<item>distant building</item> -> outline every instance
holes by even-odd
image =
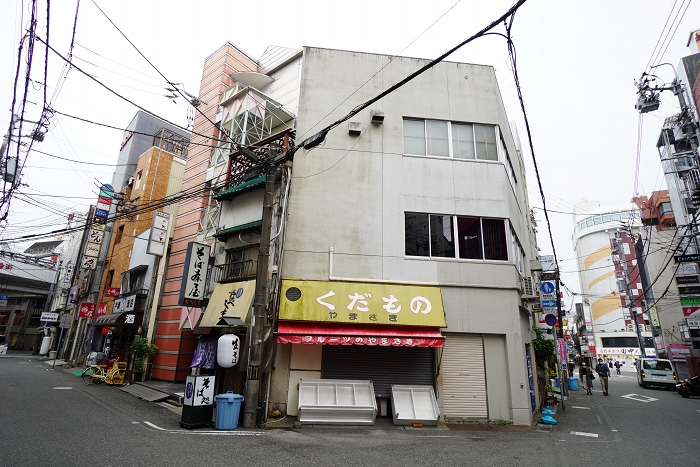
[[[585,318],[585,308],[590,306],[591,327],[585,322],[587,334],[592,331],[592,335],[587,335],[590,357],[622,362],[627,370],[633,369],[633,361],[641,355],[630,305],[636,310],[637,316],[647,355],[655,355],[649,318],[646,308],[643,283],[635,248],[636,237],[640,232],[639,213],[634,205],[601,207],[597,201],[583,201],[574,205],[574,232],[572,238],[577,260],[583,305],[578,319]],[[627,264],[631,295],[626,292],[625,282],[623,256]],[[619,241],[614,240],[617,233]],[[594,336],[594,343],[589,339]]]

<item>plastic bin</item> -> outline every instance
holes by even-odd
[[[574,377],[569,377],[568,380],[568,388],[571,390],[579,390],[579,388],[578,379]]]
[[[560,386],[560,379],[561,378],[557,377],[555,379],[555,385],[558,389]]]
[[[216,403],[216,413],[215,428],[221,430],[230,430],[237,429],[240,412],[240,408],[244,398],[242,395],[234,394],[231,390],[226,393],[214,396],[214,400]]]

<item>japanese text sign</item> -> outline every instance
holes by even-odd
[[[282,286],[282,296],[279,315],[279,319],[310,321],[337,322],[365,324],[389,324],[442,327],[446,325],[441,293],[439,287],[394,285],[390,284],[285,280]]]
[[[106,315],[107,308],[108,304],[107,302],[103,302],[97,305],[97,312],[96,316],[98,317],[101,316]]]
[[[217,284],[207,305],[206,310],[200,321],[199,326],[204,327],[210,327],[223,326],[227,324],[220,324],[224,318],[238,318],[243,322],[249,322],[249,311],[253,302],[256,280],[254,280],[240,282],[227,284]]]
[[[96,308],[96,304],[94,303],[85,303],[85,302],[80,305],[78,317],[90,318],[93,318]]]
[[[107,287],[105,292],[105,296],[112,297],[118,296],[120,292],[120,288]]]
[[[215,377],[212,375],[190,375],[186,377],[184,405],[193,406],[198,406],[213,405],[214,390],[215,384]]]
[[[185,269],[182,277],[179,301],[178,305],[192,307],[202,307],[204,304],[204,291],[208,265],[210,254],[210,246],[194,242],[190,242],[188,245],[185,263]]]

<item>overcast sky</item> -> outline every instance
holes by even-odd
[[[645,69],[659,40],[669,44],[662,58],[654,62],[678,64],[680,58],[690,53],[686,46],[689,31],[700,27],[700,6],[687,0],[586,1],[528,0],[516,15],[513,30],[521,85],[553,231],[555,245],[566,284],[576,292],[580,289],[571,241],[573,204],[587,198],[608,206],[629,202],[633,195],[638,136],[635,81]],[[229,40],[257,59],[269,44],[290,47],[313,46],[433,59],[490,23],[511,7],[513,0],[434,0],[430,2],[359,0],[348,2],[268,0],[264,2],[127,0],[114,1],[95,0],[117,26],[170,81],[183,83],[187,91],[197,95],[204,58]],[[74,63],[126,97],[170,121],[186,126],[187,107],[181,98],[177,104],[166,98],[165,82],[100,13],[92,0],[81,0],[73,53]],[[113,167],[75,163],[32,152],[22,175],[22,191],[31,197],[30,203],[14,198],[0,238],[8,239],[65,226],[67,212],[84,212],[96,200],[97,184],[110,182]],[[123,133],[57,115],[45,140],[33,148],[66,159],[102,164],[115,164]],[[69,74],[52,106],[58,111],[117,127],[126,127],[138,109],[113,95],[74,69]],[[0,125],[3,135],[8,127],[19,40],[29,20],[28,0],[0,1]],[[509,118],[516,121],[523,143],[527,145],[525,127],[507,58],[505,39],[490,35],[473,42],[451,56],[450,61],[494,65]],[[676,98],[669,92],[663,93],[661,110],[644,115],[638,189],[641,195],[665,187],[655,144],[663,119],[679,111]],[[75,1],[52,2],[49,43],[64,56],[68,51],[75,11]],[[43,44],[36,43],[30,91],[26,119],[37,120],[41,110],[44,57]],[[531,207],[542,207],[530,151],[526,149],[525,158]],[[48,97],[54,94],[63,62],[55,54],[49,53]],[[543,214],[536,210],[541,230],[538,239],[542,254],[552,253]],[[45,38],[46,0],[39,0],[39,37]],[[669,82],[673,78],[672,68],[660,67],[658,75]]]

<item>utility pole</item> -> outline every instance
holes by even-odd
[[[562,368],[562,363],[568,361],[568,357],[566,354],[562,355],[560,351],[559,340],[564,338],[563,327],[563,315],[561,302],[560,283],[560,272],[558,267],[555,272],[555,288],[557,312],[557,339],[555,339],[555,351],[559,361],[557,363],[557,372],[560,377],[560,388],[562,396],[562,409],[565,410],[564,396],[568,395],[568,383],[566,370],[565,372]]]
[[[244,416],[243,425],[247,428],[256,427],[259,417],[265,417],[262,413],[262,400],[260,379],[263,354],[263,337],[266,309],[270,241],[273,212],[274,192],[276,178],[275,171],[277,167],[273,164],[268,167],[266,176],[262,218],[260,245],[258,258],[253,315],[249,340],[248,370],[244,406]]]
[[[628,266],[625,253],[625,246],[626,242],[622,239],[619,229],[616,229],[615,233],[613,253],[618,252],[620,263],[623,273],[625,284],[625,300],[628,307],[631,318],[634,323],[637,338],[641,356],[642,358],[646,358],[644,343],[639,325],[638,316],[636,310],[635,302],[631,287]]]

